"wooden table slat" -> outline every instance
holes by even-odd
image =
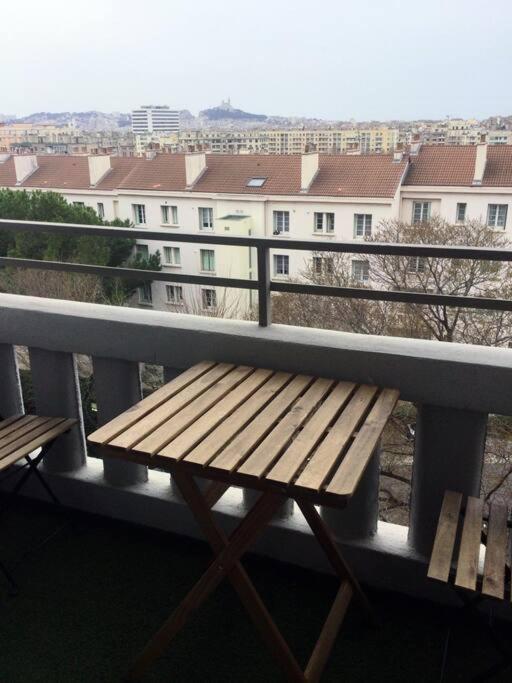
[[[267,475],[267,479],[285,484],[289,484],[306,459],[314,450],[330,424],[346,403],[355,389],[356,384],[345,382],[339,382],[316,412],[292,442]]]
[[[220,400],[249,375],[253,372],[253,368],[242,366],[237,366],[220,379],[207,390],[191,402],[175,415],[149,434],[141,441],[135,444],[132,448],[139,452],[154,454],[162,451],[169,443]]]
[[[200,465],[205,465],[220,452],[220,450],[246,426],[254,416],[278,394],[292,377],[289,373],[281,372],[276,372],[262,387],[231,415],[229,419],[221,424],[212,432],[185,457],[184,461]]]
[[[471,590],[475,590],[477,581],[479,556],[481,543],[483,500],[479,498],[472,497],[468,497],[458,561],[455,581],[455,585]]]
[[[180,460],[211,431],[224,420],[237,408],[241,405],[272,376],[272,370],[258,369],[248,377],[232,391],[177,437],[173,441],[160,451],[159,455],[168,457],[174,460]]]
[[[505,590],[505,569],[508,544],[507,522],[508,518],[508,510],[506,506],[495,503],[491,503],[490,512],[483,577],[483,582],[482,593],[496,598],[503,599]]]
[[[391,389],[384,389],[381,393],[338,468],[335,472],[326,490],[330,493],[341,495],[352,495],[356,488],[377,446],[383,430],[396,405],[399,395],[398,391]]]
[[[242,474],[261,477],[285,447],[296,431],[309,417],[332,386],[335,381],[324,379],[316,379],[304,395],[300,397],[290,410],[277,425],[265,438],[238,470]]]
[[[446,491],[444,496],[439,519],[428,571],[428,577],[447,583],[451,568],[462,500],[462,493],[451,491]]]
[[[212,462],[209,466],[227,471],[234,471],[250,452],[277,422],[283,414],[294,402],[312,381],[313,377],[302,375],[297,375],[292,380],[254,419],[245,430],[236,437]]]
[[[154,433],[159,428],[170,419],[179,413],[182,409],[207,391],[226,375],[233,370],[234,366],[230,364],[219,364],[190,382],[178,392],[135,423],[110,441],[110,445],[114,447],[128,449],[132,448]]]
[[[354,431],[362,421],[378,389],[378,387],[364,385],[359,387],[309,461],[295,483],[299,486],[319,491],[352,436]]]
[[[102,444],[108,443],[123,431],[127,429],[143,417],[203,375],[215,366],[214,361],[203,361],[186,370],[177,377],[154,392],[88,436],[88,440],[93,443]]]

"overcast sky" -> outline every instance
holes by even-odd
[[[126,111],[142,104],[166,104],[195,113],[230,96],[234,106],[256,113],[305,116],[344,120],[441,118],[447,115],[480,118],[495,114],[512,114],[511,68],[512,64],[512,0],[402,0],[253,0],[249,3],[232,0],[89,0],[83,3],[70,0],[28,0],[2,3],[0,18],[0,113],[23,115],[36,111],[81,111],[85,110]]]

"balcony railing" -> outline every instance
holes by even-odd
[[[80,426],[56,445],[45,466],[60,497],[69,506],[195,536],[197,531],[167,475],[132,463],[96,460],[87,456],[76,362],[76,354],[91,356],[99,424],[103,424],[141,398],[140,363],[161,365],[166,380],[204,358],[398,388],[402,399],[418,406],[409,528],[378,522],[379,462],[375,457],[355,498],[344,511],[320,510],[333,528],[360,577],[370,583],[418,594],[431,594],[434,589],[425,579],[425,558],[429,551],[444,491],[449,487],[470,495],[479,495],[488,413],[512,415],[512,353],[507,349],[443,343],[423,340],[369,336],[274,324],[264,330],[259,326],[268,322],[270,309],[260,302],[260,324],[174,313],[0,294],[0,414],[8,415],[23,409],[15,346],[28,347],[35,404],[40,413],[78,418]],[[257,247],[260,258],[259,280],[242,280],[243,286],[260,287],[268,304],[268,292],[280,290],[269,278],[268,250],[274,248],[466,258],[512,261],[512,252],[459,248],[306,241],[180,234],[166,232],[3,221],[1,227],[17,230],[41,230],[71,234],[117,235],[150,239]],[[323,567],[300,514],[293,506],[273,522],[272,529],[258,547],[259,551],[293,562],[318,568]],[[253,499],[245,491],[229,490],[214,508],[223,525],[230,529]],[[234,286],[230,278],[142,273],[146,278]],[[99,267],[38,262],[39,267],[63,270],[91,267],[90,273],[105,274]],[[34,267],[33,261],[21,259],[20,267]],[[141,271],[135,270],[128,275],[141,279]],[[3,264],[15,265],[18,261],[5,258]],[[381,292],[382,298],[395,293]]]
[[[255,248],[257,252],[257,280],[190,274],[178,274],[144,270],[6,257],[0,257],[0,265],[21,268],[33,268],[130,279],[228,287],[258,291],[258,321],[261,326],[268,326],[271,322],[271,292],[281,292],[415,304],[449,306],[489,310],[512,311],[512,300],[490,297],[458,296],[441,294],[404,291],[378,290],[367,287],[344,287],[271,280],[270,271],[270,249],[299,251],[437,258],[507,262],[512,261],[512,250],[506,249],[457,246],[417,245],[352,241],[348,242],[287,239],[275,237],[229,236],[206,233],[192,233],[130,228],[118,228],[23,221],[14,221],[1,219],[0,229],[15,231],[37,231],[50,234],[132,238],[148,241],[177,242]]]

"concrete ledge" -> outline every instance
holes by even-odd
[[[112,486],[106,483],[103,477],[103,463],[100,459],[89,458],[85,467],[73,473],[45,475],[64,505],[71,508],[203,540],[203,536],[186,506],[174,492],[168,474],[151,470],[149,481],[123,488]],[[380,522],[377,534],[369,539],[339,544],[361,582],[375,587],[446,603],[453,602],[453,595],[450,590],[427,579],[425,559],[413,551],[407,542],[407,527]],[[294,506],[289,516],[275,518],[252,550],[256,553],[317,571],[330,572],[330,567],[298,508]],[[228,534],[232,531],[246,512],[241,489],[229,489],[214,508],[219,523]],[[32,498],[47,501],[47,497],[37,481],[33,480],[24,490],[24,494]]]
[[[482,412],[512,414],[512,395],[507,388],[512,381],[512,353],[505,349],[386,337],[370,336],[278,325],[262,328],[253,322],[218,319],[137,309],[0,294],[0,343],[23,345],[57,351],[65,351],[125,360],[153,363],[176,368],[185,368],[205,358],[340,378],[398,388],[404,400]]]

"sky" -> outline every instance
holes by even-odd
[[[22,116],[36,111],[128,111],[143,104],[164,104],[196,113],[230,96],[233,105],[247,111],[272,115],[314,117],[335,120],[375,120],[458,117],[482,118],[496,114],[512,114],[511,68],[512,64],[512,0],[447,0],[292,0],[253,0],[249,3],[231,0],[90,0],[83,2],[56,0],[26,0],[22,3],[2,2],[0,30],[0,113]]]

